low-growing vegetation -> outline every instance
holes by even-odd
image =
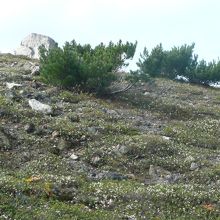
[[[220,113],[219,104],[220,90],[193,84],[185,84],[165,78],[155,78],[147,82],[138,82],[125,93],[99,98],[93,94],[93,89],[86,93],[79,90],[79,85],[66,89],[62,82],[56,86],[43,83],[38,77],[33,76],[25,70],[24,66],[32,65],[29,60],[23,57],[1,55],[0,80],[0,219],[11,219],[15,220],[38,219],[92,219],[174,219],[203,219],[218,220],[220,213],[220,154],[219,127]],[[45,113],[32,109],[29,102],[32,98],[51,107],[51,113]],[[72,52],[74,47],[87,51],[87,49],[71,43],[67,52]],[[6,82],[22,84],[11,88],[6,87]],[[108,46],[99,46],[104,54]],[[64,50],[60,48],[56,48],[62,55]],[[119,45],[111,45],[111,50]],[[97,53],[91,49],[92,53]]]

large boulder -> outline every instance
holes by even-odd
[[[57,44],[53,39],[47,36],[39,34],[33,33],[25,37],[21,42],[20,47],[15,50],[15,55],[24,55],[30,57],[30,58],[39,59],[39,54],[38,50],[39,46],[44,45],[46,49],[49,49],[55,47]]]

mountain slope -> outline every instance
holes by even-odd
[[[134,88],[126,93],[106,99],[99,99],[90,94],[78,93],[43,84],[32,72],[39,63],[35,60],[31,60],[22,56],[0,55],[0,184],[0,219],[142,219],[218,219],[220,208],[220,194],[219,190],[220,182],[220,94],[219,90],[161,79],[157,79],[146,84],[139,84]],[[36,100],[43,104],[49,105],[52,110],[49,114],[33,110],[30,105],[30,100]]]

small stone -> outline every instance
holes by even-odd
[[[70,158],[73,160],[77,160],[78,158],[78,156],[73,153],[74,154],[71,154]]]
[[[20,90],[19,93],[20,95],[24,95],[25,91],[24,90]]]
[[[59,137],[59,132],[57,131],[53,131],[52,134],[52,139]]]
[[[86,136],[84,135],[81,136],[81,141],[86,141]]]
[[[40,67],[38,66],[33,66],[32,68],[31,75],[36,76],[40,74]]]
[[[91,160],[91,163],[95,165],[97,165],[101,160],[102,159],[98,156],[94,156]]]
[[[129,150],[128,147],[127,147],[124,145],[117,145],[114,150],[115,153],[120,156],[120,155],[127,154]]]
[[[165,140],[170,140],[170,137],[164,136],[161,137]]]
[[[106,112],[107,114],[112,115],[117,115],[118,114],[115,110],[111,110],[107,109]]]
[[[13,62],[11,65],[11,67],[13,67],[19,63],[17,62]]]
[[[35,125],[32,123],[28,123],[30,124],[26,124],[24,128],[24,129],[27,133],[31,133],[35,131]]]
[[[193,162],[192,162],[190,166],[190,170],[193,171],[199,168],[199,165],[197,163]]]

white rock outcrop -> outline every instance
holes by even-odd
[[[45,114],[49,114],[52,113],[52,109],[51,106],[50,106],[46,104],[44,104],[35,99],[30,99],[28,102],[31,108],[36,111],[41,112]]]
[[[57,43],[51,38],[47,36],[39,34],[33,33],[29,35],[22,40],[19,48],[17,48],[14,52],[15,55],[24,55],[30,57],[30,58],[39,59],[39,54],[38,50],[39,46],[44,45],[46,49],[49,49],[55,47]]]

